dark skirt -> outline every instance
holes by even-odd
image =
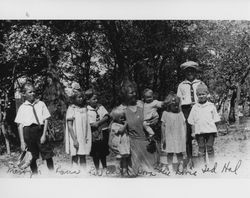
[[[102,138],[99,140],[94,140],[92,143],[91,149],[90,156],[95,157],[104,157],[108,155],[109,155],[109,148],[108,144],[109,138],[109,131],[107,130],[103,130],[102,133]]]

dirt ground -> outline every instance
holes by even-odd
[[[250,118],[244,118],[241,122],[238,132],[233,124],[228,129],[228,133],[226,133],[225,126],[220,127],[219,130],[218,136],[215,141],[215,161],[207,165],[207,168],[205,165],[197,166],[193,169],[188,170],[182,173],[174,171],[169,173],[155,170],[151,172],[141,171],[138,177],[144,177],[157,178],[161,177],[170,178],[239,178],[250,178],[250,155],[249,156],[250,148]],[[15,164],[20,153],[18,152],[12,152],[11,155],[4,154],[0,155],[0,178],[28,178],[32,177],[41,178],[105,178],[119,178],[118,169],[118,163],[113,156],[108,156],[108,170],[101,176],[94,175],[93,164],[91,158],[87,156],[87,171],[78,170],[78,167],[72,167],[70,157],[64,153],[64,149],[62,144],[58,144],[55,149],[56,156],[54,157],[55,169],[51,174],[46,167],[46,163],[39,159],[38,161],[39,169],[39,174],[36,176],[31,176],[29,168],[22,170],[15,167]],[[194,150],[197,151],[197,146],[194,144]]]

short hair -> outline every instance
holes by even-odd
[[[30,82],[26,82],[22,87],[21,91],[22,90],[21,92],[24,94],[26,93],[27,89],[27,87],[33,87],[35,90],[35,86]]]
[[[96,96],[96,91],[92,89],[89,89],[85,91],[85,96],[87,100],[90,100],[95,94]]]
[[[198,83],[196,90],[196,94],[200,93],[204,93],[208,94],[209,93],[208,88],[204,83],[200,83],[199,85]]]
[[[118,121],[118,120],[121,116],[125,114],[125,112],[122,108],[116,107],[111,111],[110,115],[114,121]]]

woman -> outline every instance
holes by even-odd
[[[120,108],[124,109],[128,126],[128,132],[130,140],[131,152],[131,167],[134,175],[138,175],[139,171],[152,171],[156,162],[157,162],[157,157],[156,153],[151,153],[147,151],[147,146],[149,142],[143,129],[143,120],[144,122],[143,113],[143,105],[141,101],[137,101],[136,94],[136,89],[134,84],[130,82],[125,82],[122,86],[121,90],[124,101]]]

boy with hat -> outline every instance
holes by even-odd
[[[26,146],[29,152],[30,151],[32,155],[32,158],[30,166],[33,175],[38,173],[38,169],[36,161],[39,157],[39,153],[43,157],[41,158],[46,160],[48,169],[53,171],[54,167],[53,160],[52,158],[54,154],[51,148],[46,144],[44,144],[46,140],[46,132],[48,124],[48,120],[47,119],[51,116],[44,102],[40,101],[41,100],[36,100],[35,95],[35,90],[33,84],[26,83],[24,86],[25,96],[26,100],[19,108],[16,116],[15,121],[18,125],[19,132],[21,144],[21,149],[24,150]]]
[[[192,130],[191,126],[187,121],[189,115],[193,105],[198,102],[198,99],[196,93],[197,86],[202,83],[204,83],[200,80],[196,79],[196,74],[199,68],[199,67],[198,63],[192,61],[188,61],[180,65],[180,67],[183,71],[185,74],[185,80],[179,84],[177,92],[177,96],[180,97],[181,101],[181,108],[185,117],[186,121],[187,129],[186,148],[187,156],[187,160],[191,168],[193,167],[192,158],[192,138],[191,133],[192,135]]]
[[[188,119],[188,123],[194,126],[195,130],[193,132],[196,138],[198,143],[199,151],[198,157],[203,161],[206,161],[206,151],[208,155],[208,158],[213,159],[214,155],[214,149],[213,147],[214,143],[214,139],[218,131],[216,126],[215,123],[220,121],[220,118],[217,112],[215,105],[207,100],[207,97],[209,93],[206,85],[204,84],[199,84],[196,89],[196,93],[198,97],[198,103],[197,103],[193,106],[189,116]]]

